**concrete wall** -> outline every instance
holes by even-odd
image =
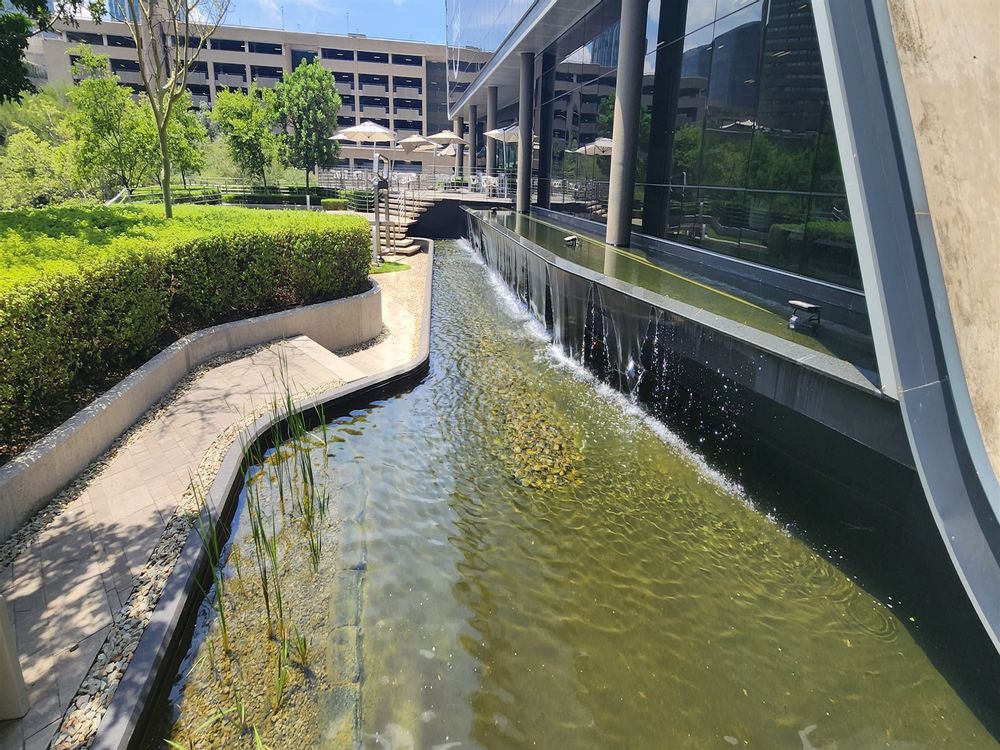
[[[193,369],[213,357],[282,338],[305,335],[328,349],[350,347],[378,336],[382,331],[381,291],[376,283],[369,291],[355,296],[221,325],[196,332],[174,343],[64,423],[0,469],[0,542],[4,541],[35,512],[60,491]]]
[[[1000,475],[1000,299],[1000,171],[997,167],[1000,108],[1000,7],[995,0],[888,0],[888,4],[906,96],[916,138],[927,198],[962,364],[980,428],[995,472]]]

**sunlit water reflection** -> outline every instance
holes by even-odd
[[[682,445],[555,357],[524,315],[498,293],[483,266],[455,244],[439,243],[436,256],[431,376],[412,392],[375,406],[330,453],[337,491],[361,502],[367,561],[363,592],[361,721],[365,748],[579,748],[830,747],[996,747],[994,742],[890,611],[812,549],[753,507],[753,500],[709,470]]]

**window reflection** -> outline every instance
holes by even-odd
[[[805,0],[752,0],[652,0],[649,35],[656,34],[655,45],[648,38],[643,87],[634,223],[642,232],[860,289],[860,277],[811,7]]]

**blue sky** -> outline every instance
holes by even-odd
[[[371,36],[440,43],[444,43],[444,0],[233,0],[226,23],[271,28],[282,28],[282,8],[285,29],[343,34],[348,31]]]

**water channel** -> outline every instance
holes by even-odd
[[[339,747],[350,734],[366,748],[712,748],[999,747],[981,721],[996,722],[990,708],[956,689],[914,637],[915,610],[876,596],[768,512],[771,499],[716,471],[677,437],[552,350],[540,329],[462,243],[439,243],[436,250],[431,373],[415,390],[332,422],[314,470],[328,478],[333,516],[318,572],[310,573],[299,544],[285,540],[288,604],[312,644],[319,679],[294,682],[285,712],[302,721],[258,720],[264,743],[281,746]],[[211,714],[197,699],[233,674],[201,669],[216,614],[207,606],[173,698],[174,740],[183,744],[182,726],[201,725]],[[357,584],[358,616],[344,639],[345,569]],[[191,741],[195,747],[235,746],[230,734],[212,732],[234,718],[232,713]],[[243,553],[249,537],[244,507],[233,535],[246,579],[250,565]],[[235,582],[230,629],[239,628],[252,599],[240,603]],[[347,688],[332,677],[352,657],[358,682]],[[240,674],[251,692],[256,669],[245,664]],[[218,706],[240,691],[216,690]],[[238,577],[232,554],[225,568],[232,582]]]

